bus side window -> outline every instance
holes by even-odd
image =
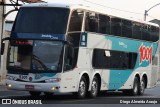
[[[105,52],[105,50],[101,49],[94,49],[93,53],[92,62],[92,66],[95,68],[101,69],[105,69],[110,68],[110,55],[106,55]],[[110,53],[110,51],[107,52]]]
[[[121,36],[122,32],[121,28],[122,30],[122,23],[120,18],[112,17],[111,20],[111,35],[117,36]]]
[[[134,39],[141,39],[141,24],[139,23],[133,22],[133,34],[132,34]]]
[[[159,27],[156,27],[156,41],[160,40],[159,39],[159,36],[160,32],[159,31]]]
[[[129,65],[129,69],[134,69],[136,63],[137,57],[137,53],[129,53],[129,58],[128,62],[129,60],[128,65],[129,63],[128,67]]]
[[[98,33],[106,34],[110,34],[110,17],[108,16],[99,14],[99,29]]]
[[[84,12],[81,10],[75,10],[74,12],[73,10],[71,17],[69,25],[69,30],[67,31],[71,32],[76,31],[81,31],[83,18]]]
[[[150,31],[150,41],[155,42],[159,40],[159,28],[157,27],[151,26]]]
[[[132,38],[132,22],[128,20],[122,20],[122,36],[125,37]]]
[[[150,41],[150,37],[149,32],[148,25],[143,25],[142,28],[142,40]]]
[[[86,15],[85,28],[86,31],[93,32],[98,32],[98,14],[97,14],[93,12],[87,12]]]
[[[94,49],[93,52],[92,62],[92,66],[96,69],[120,69],[118,70],[123,69],[133,69],[135,66],[137,58],[137,54],[135,53],[131,53],[119,51],[108,50],[102,49]]]

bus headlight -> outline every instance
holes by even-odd
[[[59,78],[52,78],[50,79],[46,79],[45,82],[47,83],[51,83],[60,82],[61,79]]]
[[[13,86],[10,84],[7,85],[9,89],[10,88]]]

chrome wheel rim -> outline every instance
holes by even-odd
[[[143,93],[145,88],[145,84],[144,81],[141,81],[141,93]]]
[[[138,84],[136,82],[134,88],[134,93],[137,93],[138,89]]]
[[[83,81],[80,82],[79,91],[81,96],[84,96],[85,92],[85,87],[86,89],[85,82]]]
[[[94,80],[93,80],[91,88],[91,91],[93,95],[96,95],[98,87],[97,84],[98,83]]]

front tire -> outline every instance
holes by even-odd
[[[91,98],[95,98],[97,95],[99,90],[99,86],[98,79],[97,77],[94,77],[91,85],[91,91],[89,93]]]
[[[83,75],[81,79],[82,80],[80,80],[78,92],[73,93],[77,98],[81,99],[85,98],[87,91],[87,82],[85,77]]]

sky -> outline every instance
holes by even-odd
[[[127,17],[131,17],[136,19],[143,20],[144,18],[144,14],[145,10],[147,10],[151,8],[153,6],[157,4],[158,4],[157,6],[153,8],[149,11],[148,12],[147,21],[154,19],[159,19],[160,21],[160,5],[160,0],[45,0],[43,1],[51,2],[55,2],[59,1],[64,2],[72,2],[72,3],[74,2],[87,4],[88,3],[96,4],[105,6],[107,10],[113,13],[123,15],[121,16]],[[14,19],[16,12],[15,12],[11,14],[7,17],[7,20],[14,20]],[[13,8],[8,6],[7,11]],[[7,0],[8,3],[9,0]]]

